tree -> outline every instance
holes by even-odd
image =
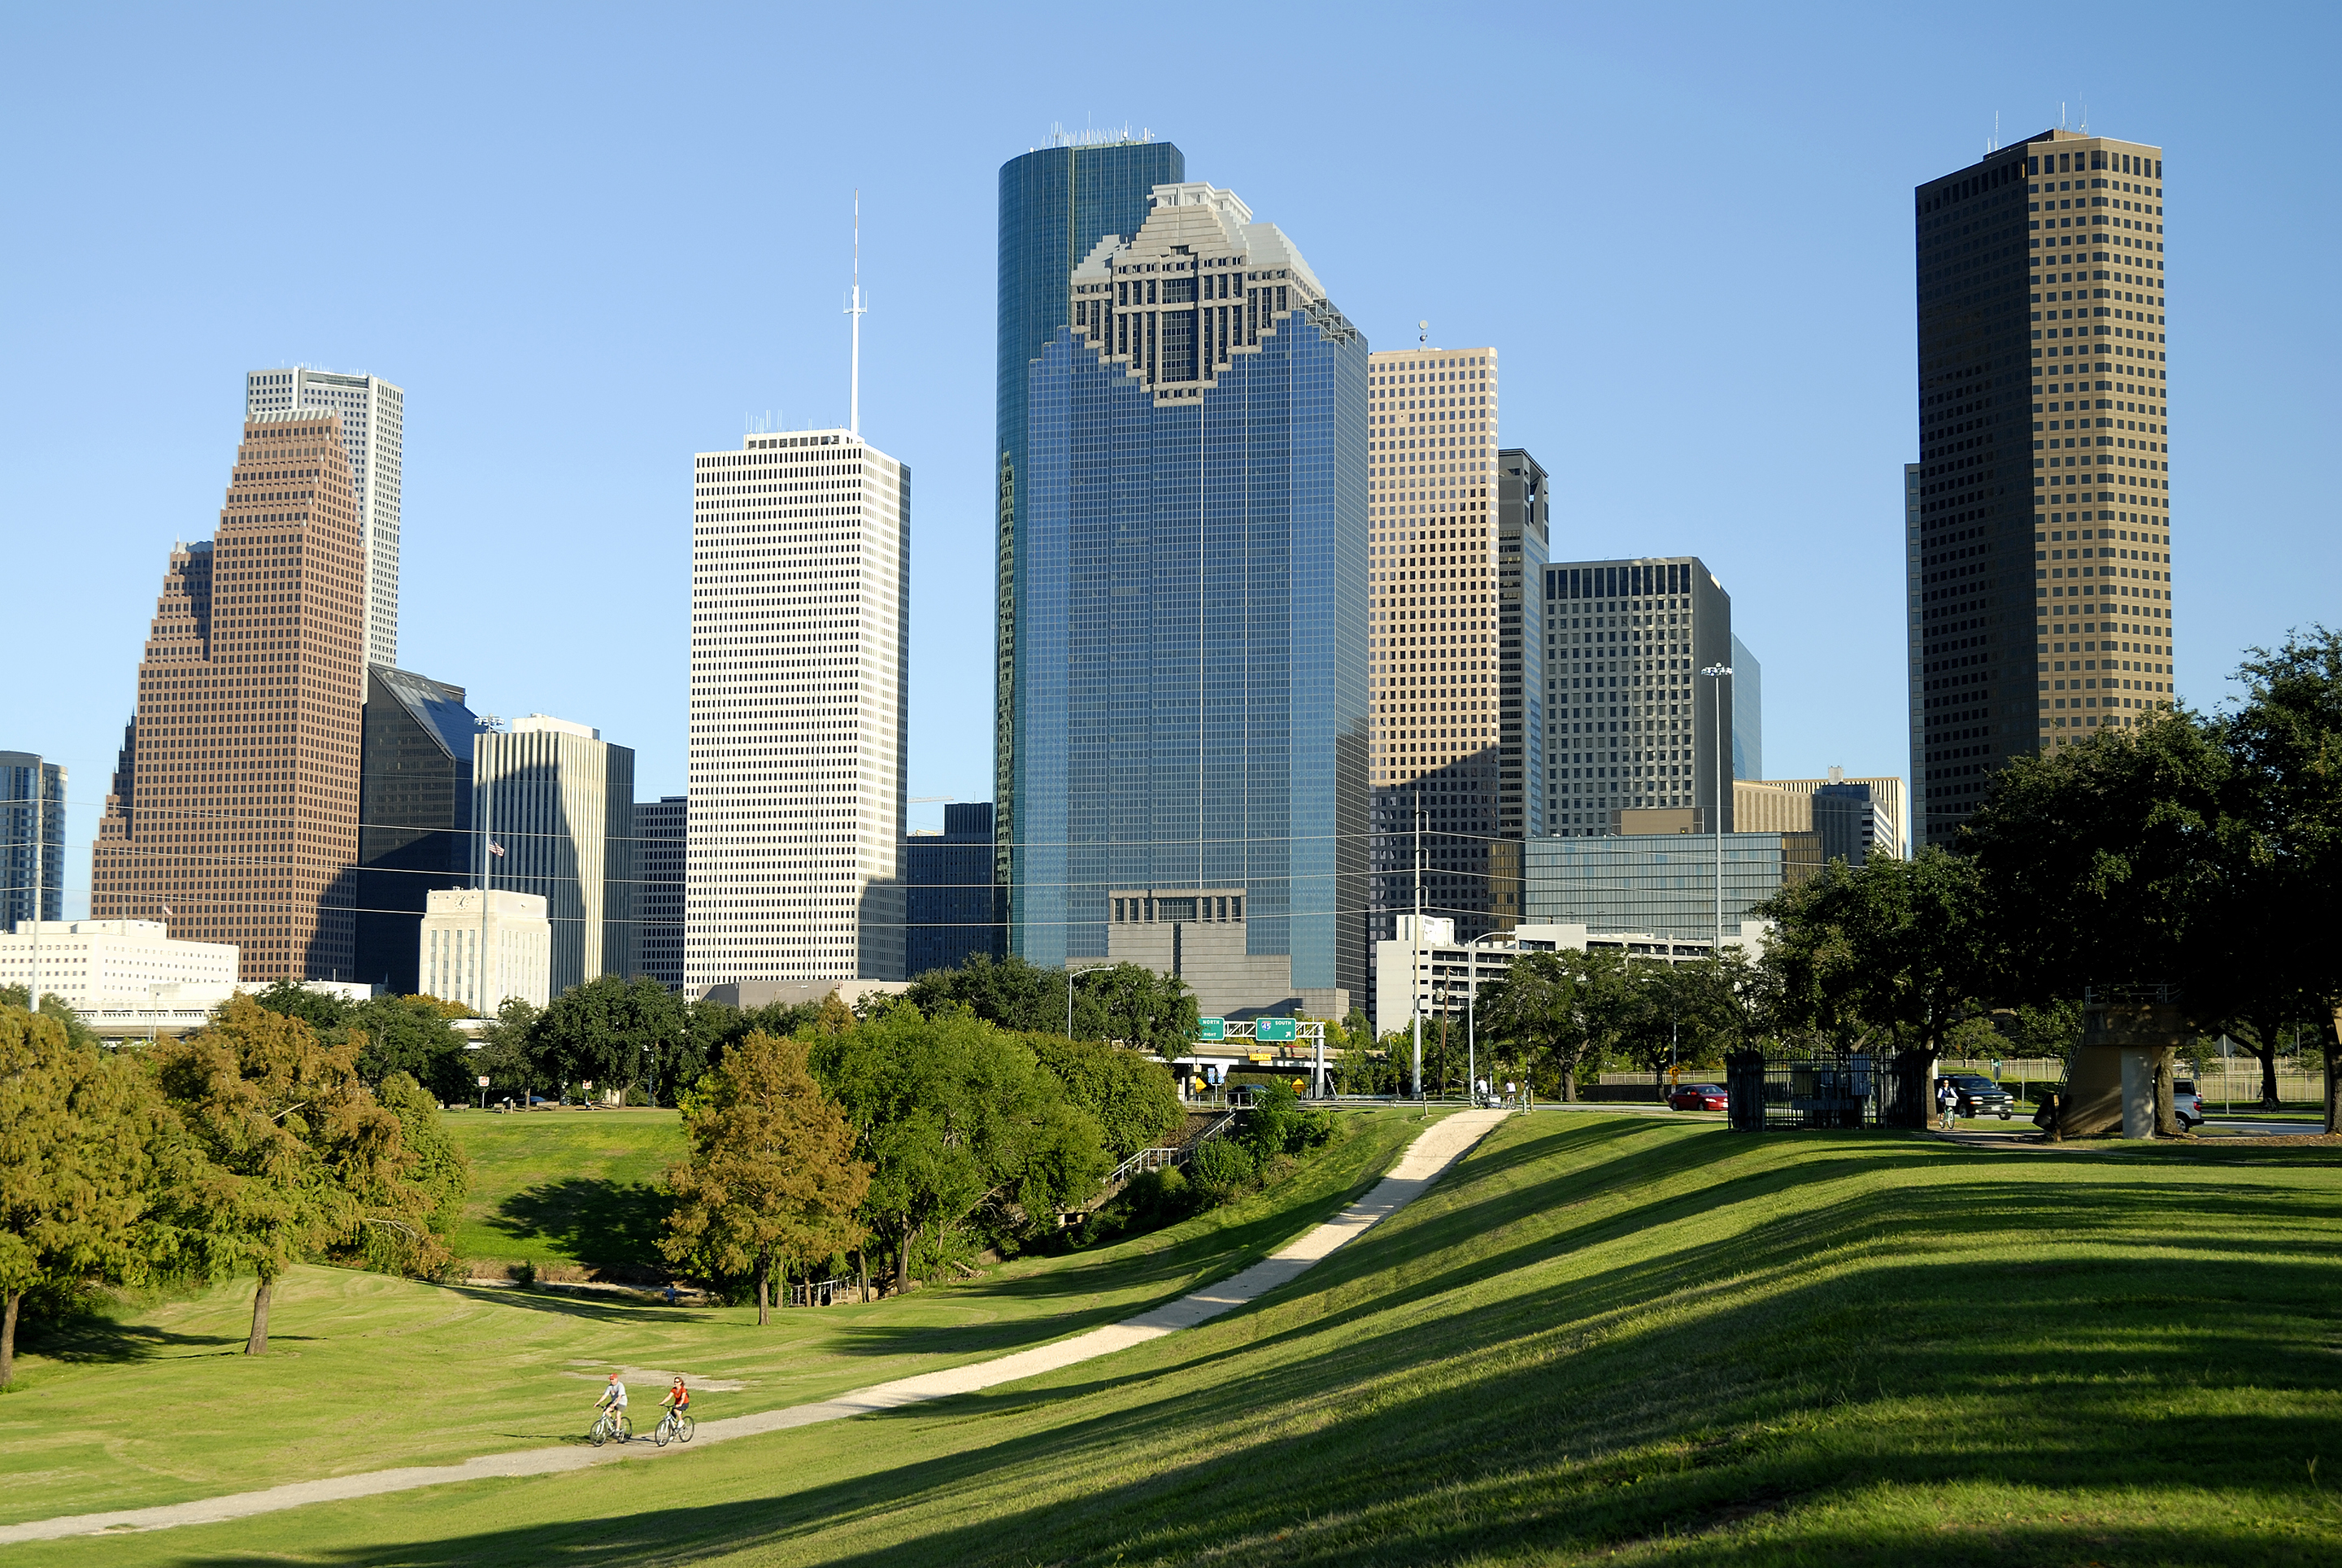
[[[475,1076],[466,1038],[454,1028],[442,1004],[431,998],[381,996],[356,1004],[346,1010],[339,1030],[358,1031],[365,1041],[358,1054],[359,1075],[370,1085],[379,1085],[393,1073],[404,1073],[431,1094],[435,1102],[459,1102],[470,1100]]]
[[[696,1261],[716,1272],[755,1275],[760,1326],[768,1322],[774,1263],[821,1258],[860,1244],[865,1231],[855,1216],[870,1186],[870,1166],[854,1156],[855,1131],[807,1069],[808,1042],[758,1031],[743,1038],[686,1098],[686,1159],[668,1173],[676,1201],[661,1248],[673,1261]]]
[[[553,1000],[531,1030],[531,1051],[541,1071],[563,1086],[589,1081],[605,1087],[640,1083],[657,1100],[656,1087],[675,1082],[666,1069],[686,1043],[684,1003],[657,981],[646,978],[629,981],[605,975],[569,989]]]
[[[254,994],[254,999],[264,1010],[303,1020],[322,1035],[343,1027],[352,1005],[338,994],[312,990],[296,980],[279,979]]]
[[[1757,911],[1776,923],[1763,959],[1771,1001],[1782,1024],[1826,1035],[1840,1048],[1916,1050],[1933,1060],[1947,1030],[1981,1010],[1995,977],[1998,951],[1977,862],[1930,846],[1908,861],[1877,855],[1856,868],[1836,860],[1817,878],[1777,895]]]
[[[477,1055],[478,1073],[491,1077],[492,1086],[517,1087],[525,1098],[547,1080],[537,1064],[535,1049],[535,1030],[542,1011],[524,998],[507,997],[500,1005],[495,1019],[482,1032],[483,1050]]]
[[[1197,1039],[1198,1011],[1195,997],[1179,976],[1160,974],[1140,964],[1121,963],[1081,973],[1076,981],[1077,1000],[1094,1002],[1102,1037],[1168,1058],[1179,1054]]]
[[[2342,966],[2323,925],[2342,904],[2342,632],[2320,626],[2291,638],[2277,650],[2257,649],[2239,669],[2248,693],[2243,706],[2222,726],[2222,739],[2234,769],[2230,803],[2243,849],[2231,859],[2247,865],[2261,923],[2251,932],[2264,987],[2286,1015],[2317,1020],[2324,1060],[2326,1131],[2342,1131]]]
[[[931,971],[916,979],[905,998],[930,1017],[936,1015],[942,1003],[956,1002],[965,1006],[977,1018],[1019,1032],[1062,1031],[1066,1026],[1066,978],[1064,970],[1043,970],[1016,954],[997,960],[980,954],[970,957],[956,970]],[[1076,1037],[1094,1037],[1097,1032],[1076,1024]]]
[[[165,1236],[153,1222],[155,1193],[168,1168],[168,1121],[138,1063],[72,1041],[55,1020],[0,1004],[0,1389],[12,1381],[15,1334],[25,1293],[95,1276],[125,1282],[142,1277],[165,1247]]]
[[[246,1354],[265,1352],[272,1287],[293,1262],[337,1244],[358,1247],[366,1257],[411,1271],[428,1272],[445,1260],[445,1245],[430,1231],[434,1195],[413,1179],[417,1158],[405,1141],[400,1116],[368,1091],[356,1068],[363,1038],[326,1042],[305,1020],[268,1010],[241,993],[224,1004],[206,1029],[154,1048],[156,1079],[201,1161],[175,1196],[175,1218],[206,1269],[233,1271],[249,1266],[258,1277]]]
[[[1110,1166],[1096,1123],[1073,1105],[1026,1041],[957,1007],[931,1019],[900,1001],[881,1014],[813,1041],[814,1073],[844,1107],[857,1133],[856,1153],[874,1168],[864,1215],[871,1229],[896,1247],[898,1289],[908,1286],[911,1249],[922,1232],[940,1233],[988,1205],[1012,1207],[1027,1224],[1089,1196]]]
[[[40,1017],[52,1020],[63,1030],[68,1044],[98,1048],[100,1039],[82,1020],[77,1011],[63,998],[52,992],[44,991],[37,1012]],[[32,1010],[28,985],[0,986],[0,1006]]]
[[[1476,1006],[1475,1028],[1478,1038],[1516,1050],[1533,1074],[1540,1066],[1555,1075],[1562,1100],[1576,1100],[1578,1075],[1586,1066],[1592,1040],[1589,1004],[1594,978],[1577,954],[1531,951],[1518,955],[1503,976],[1482,989]]]
[[[1076,1041],[1046,1034],[1023,1036],[1044,1068],[1056,1079],[1069,1102],[1090,1116],[1097,1125],[1107,1151],[1118,1161],[1146,1148],[1159,1146],[1182,1126],[1186,1113],[1170,1072],[1161,1061],[1127,1047],[1099,1041]]]

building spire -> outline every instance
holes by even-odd
[[[857,186],[854,194],[853,283],[849,304],[845,313],[852,319],[852,337],[848,433],[858,439],[859,334],[860,319],[866,309],[858,285],[858,260],[859,209]]]

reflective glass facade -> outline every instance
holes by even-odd
[[[1712,937],[1716,925],[1716,839],[1708,834],[1645,835],[1532,839],[1526,845],[1527,920],[1538,924],[1578,923],[1601,931],[1633,931],[1670,938]],[[1756,905],[1787,886],[1797,886],[1819,872],[1823,861],[1820,834],[1794,833],[1726,833],[1724,837],[1724,929],[1728,941]]]
[[[1016,498],[1026,469],[1026,397],[1033,361],[1068,322],[1068,277],[1078,262],[1106,235],[1134,236],[1146,219],[1152,187],[1185,180],[1184,156],[1175,145],[1150,141],[1038,148],[1003,165],[999,173],[997,348],[996,771],[997,830],[1004,844],[1014,835],[1016,823],[1012,729],[1017,699],[1015,600],[1019,535]]]
[[[1156,347],[1154,380],[1076,331],[1048,344],[1030,372],[1027,481],[1024,486],[1014,574],[1017,698],[1006,749],[1010,789],[1019,805],[1011,841],[1011,946],[1036,964],[1106,953],[1111,890],[1242,889],[1247,955],[1289,955],[1295,990],[1343,986],[1363,1000],[1366,902],[1366,346],[1362,337],[1323,302],[1274,309],[1274,287],[1239,312],[1243,329],[1224,340],[1220,316],[1190,310],[1129,317]],[[1204,357],[1196,323],[1211,317],[1209,378],[1170,387]],[[1249,226],[1244,241],[1258,250],[1282,238]],[[1188,345],[1175,362],[1160,347]]]

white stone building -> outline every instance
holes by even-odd
[[[846,428],[747,436],[738,449],[696,456],[685,990],[695,999],[714,985],[746,981],[903,978],[910,471]]]
[[[55,995],[77,1010],[163,1001],[205,1008],[227,998],[235,988],[240,953],[237,945],[170,938],[165,922],[131,920],[17,921],[14,930],[0,936],[0,985],[31,986],[36,974],[40,995]]]
[[[506,999],[518,998],[542,1009],[550,1001],[553,940],[546,899],[538,895],[498,890],[488,892],[485,908],[481,890],[430,890],[420,935],[419,974],[423,993],[468,1006],[485,1016],[492,1016]]]

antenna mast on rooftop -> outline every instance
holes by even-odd
[[[858,440],[859,323],[866,309],[858,286],[858,186],[854,193],[854,242],[853,283],[850,301],[845,313],[851,318],[852,333],[849,414],[848,433]]]

